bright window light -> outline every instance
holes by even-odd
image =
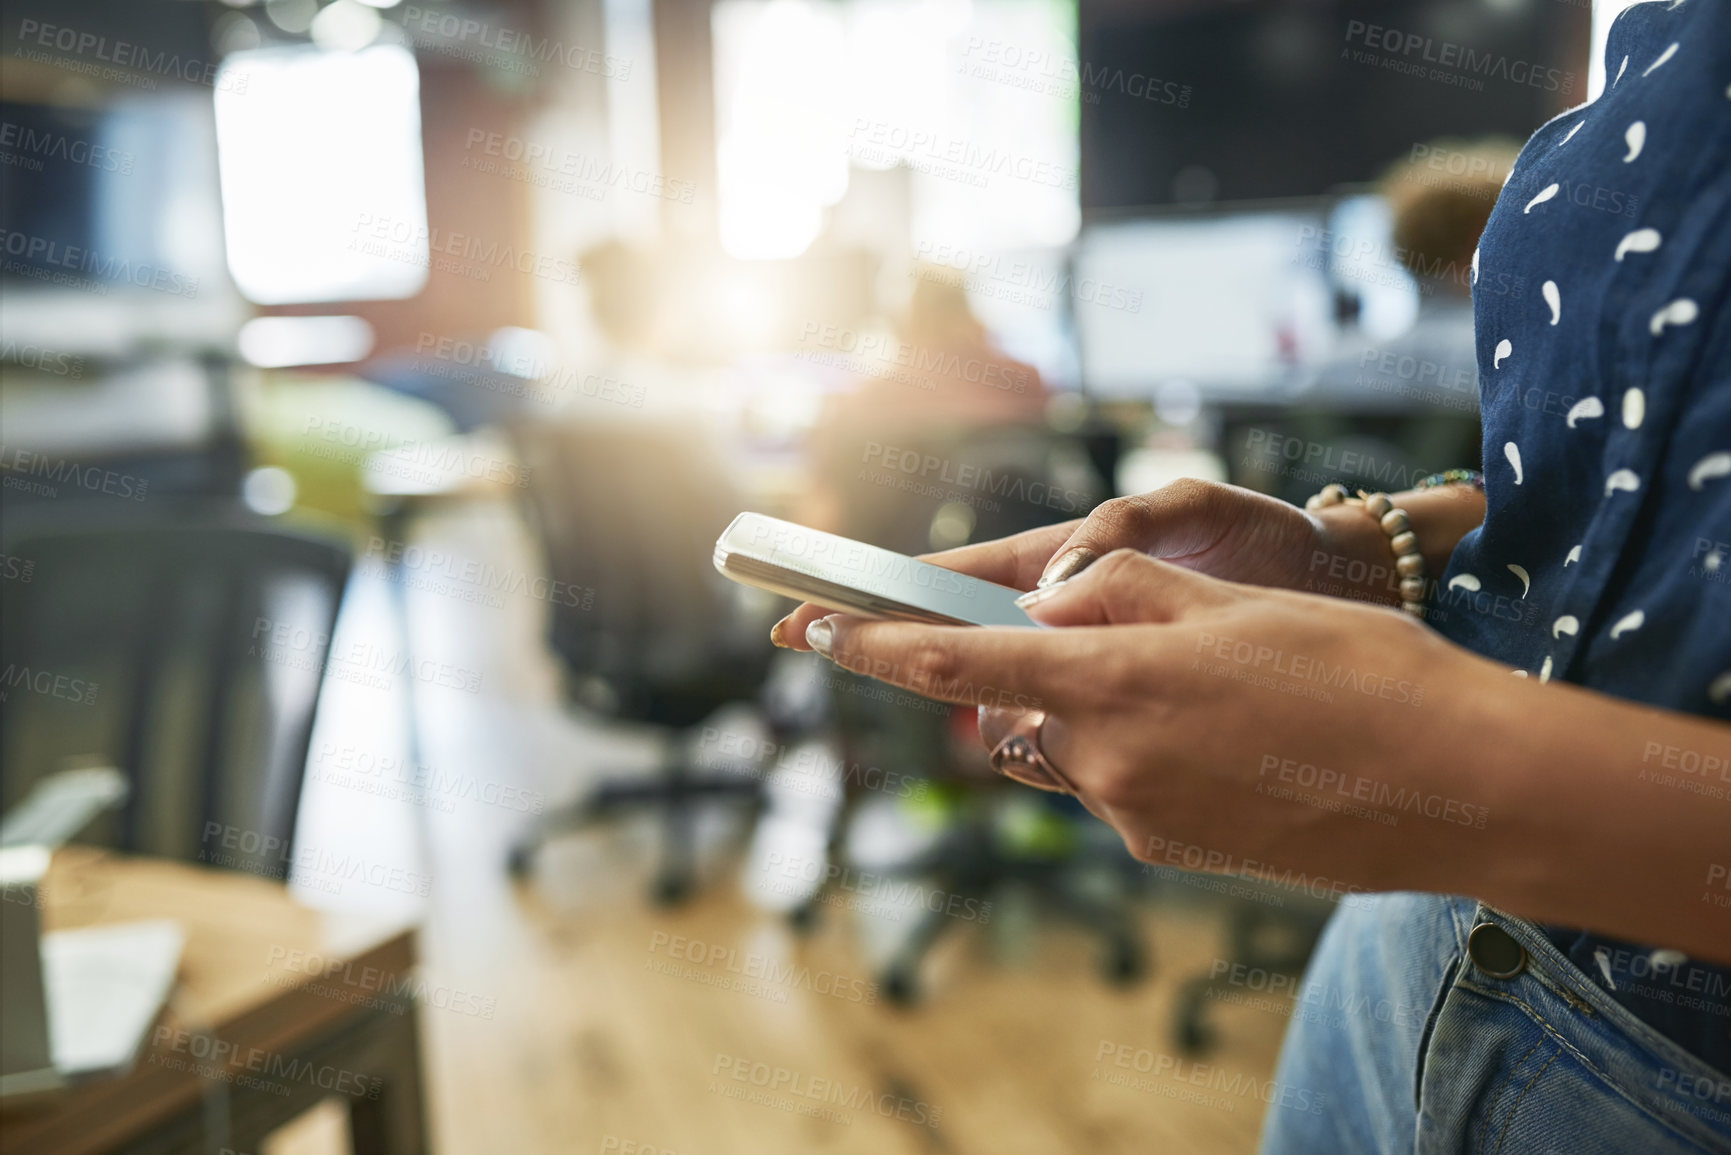
[[[822,232],[826,210],[846,195],[851,170],[906,169],[912,197],[912,237],[957,246],[1000,249],[1061,245],[1074,238],[1081,221],[1076,179],[1078,110],[1072,4],[1067,0],[995,0],[987,4],[947,0],[718,0],[713,11],[721,241],[730,254],[743,258],[797,257]]]
[[[238,337],[238,349],[249,364],[265,368],[347,363],[363,360],[374,346],[373,328],[363,319],[355,316],[272,316],[254,318],[241,327]]]
[[[236,284],[251,301],[264,304],[407,298],[426,284],[429,251],[420,132],[418,71],[411,53],[395,45],[382,45],[351,53],[324,52],[314,48],[271,49],[234,53],[225,60],[222,74],[234,73],[235,83],[216,83],[215,108],[228,263]]]

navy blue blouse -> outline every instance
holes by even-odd
[[[1634,6],[1617,18],[1608,38],[1605,92],[1547,123],[1525,145],[1483,234],[1472,275],[1484,435],[1486,522],[1460,542],[1440,583],[1430,620],[1453,641],[1513,666],[1513,676],[1566,680],[1618,697],[1722,719],[1731,718],[1731,0],[1683,0]],[[1635,1013],[1721,1070],[1731,1070],[1731,970],[1575,931],[1547,928],[1560,947]],[[1626,768],[1634,785],[1688,791],[1726,816],[1726,863],[1731,861],[1731,738],[1706,751],[1651,751],[1649,761]],[[1727,925],[1727,911],[1707,903],[1701,917]]]

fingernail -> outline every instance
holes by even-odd
[[[833,627],[827,619],[818,619],[806,627],[805,639],[814,651],[827,658],[831,657],[833,641]]]
[[[1026,609],[1055,595],[1064,588],[1062,582],[1056,582],[1050,585],[1038,586],[1033,590],[1023,594],[1015,599],[1015,603],[1018,607]]]
[[[1050,563],[1036,584],[1036,589],[1047,587],[1064,581],[1083,570],[1097,558],[1094,552],[1084,547],[1078,547],[1067,552]]]
[[[774,624],[770,632],[770,639],[773,645],[782,648],[790,648],[785,636],[785,629],[788,619],[784,618]]]

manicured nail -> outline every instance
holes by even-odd
[[[1026,609],[1047,599],[1064,589],[1062,581],[1051,584],[1039,587],[1021,595],[1015,599],[1015,603],[1018,607]]]
[[[770,639],[773,645],[782,648],[790,648],[785,636],[785,629],[788,619],[784,618],[774,624],[770,633]]]
[[[834,630],[828,619],[818,619],[808,625],[805,635],[805,639],[812,649],[827,658],[831,657]]]
[[[1050,563],[1036,584],[1037,589],[1057,584],[1074,576],[1096,560],[1095,552],[1084,547],[1078,547],[1067,552]]]

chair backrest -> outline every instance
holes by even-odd
[[[286,528],[227,503],[116,512],[85,503],[8,518],[4,528],[5,594],[0,619],[0,804],[13,805],[39,777],[75,762],[112,764],[125,772],[132,790],[124,809],[95,823],[88,837],[130,851],[285,877],[318,694],[352,554],[346,542]]]
[[[612,702],[593,702],[629,716],[644,716],[684,688],[691,689],[693,710],[712,708],[761,675],[764,628],[743,618],[734,588],[712,568],[713,543],[743,505],[710,436],[696,422],[648,420],[584,420],[523,422],[512,427],[513,440],[528,472],[530,513],[544,547],[550,576],[579,595],[552,599],[551,646],[576,678],[603,682]]]

